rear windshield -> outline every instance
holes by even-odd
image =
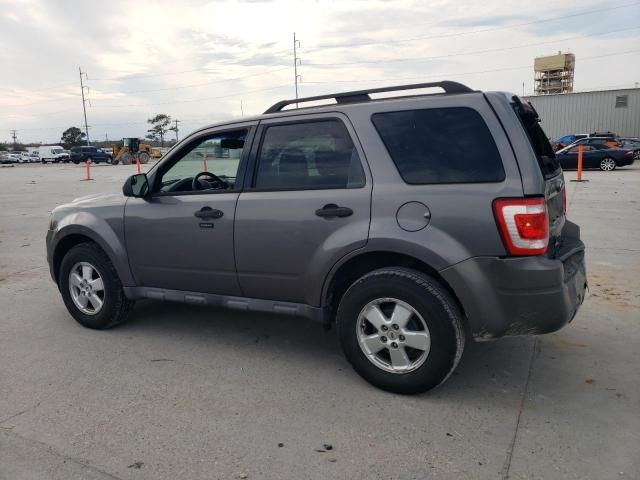
[[[544,131],[540,125],[540,119],[536,111],[530,103],[522,103],[519,97],[513,96],[513,101],[512,105],[520,120],[526,132],[539,164],[542,173],[545,179],[551,178],[557,175],[561,169],[560,164],[556,158],[554,151]]]

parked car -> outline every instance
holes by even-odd
[[[584,142],[588,142],[588,139],[601,139],[599,140],[590,140],[593,142],[597,142],[598,144],[608,148],[620,148],[622,145],[618,139],[617,135],[611,132],[595,132],[587,134],[574,134],[561,137],[553,143],[554,150],[559,150],[565,147],[578,142],[580,139]]]
[[[569,146],[575,146],[579,145],[588,146],[592,147],[594,149],[598,149],[621,148],[622,144],[612,137],[589,137],[577,140]]]
[[[31,153],[27,152],[13,152],[17,155],[18,163],[31,163],[35,161],[36,163],[39,159],[40,158],[36,155],[34,161],[34,157]]]
[[[640,138],[619,138],[620,142],[622,143],[622,147],[626,150],[630,150],[633,152],[633,156],[634,160],[640,160]]]
[[[22,158],[21,153],[17,152],[9,152],[6,154],[10,161],[10,163],[20,163]]]
[[[600,148],[590,145],[583,145],[583,169],[598,168],[604,171],[611,171],[618,167],[630,165],[634,163],[634,156],[632,151],[618,148]],[[563,169],[575,169],[578,165],[579,142],[556,152],[556,156]]]
[[[146,174],[132,175],[124,184],[121,195],[83,197],[53,210],[46,239],[49,269],[71,315],[84,327],[106,329],[126,320],[136,299],[150,298],[304,317],[337,326],[343,351],[356,371],[374,385],[396,393],[419,393],[439,385],[454,371],[467,341],[552,332],[572,320],[585,296],[584,248],[578,227],[566,218],[564,176],[532,106],[507,93],[477,91],[449,81],[343,93],[278,102],[260,116],[202,128],[180,141]],[[371,93],[441,87],[446,93],[371,100]],[[328,105],[290,110],[285,107],[323,101]]]
[[[40,161],[43,163],[51,162],[55,163],[68,161],[69,155],[64,153],[64,149],[58,145],[52,145],[50,146],[40,146],[38,151],[39,153]]]
[[[589,136],[588,134],[568,134],[570,135],[565,135],[552,142],[553,149],[557,151],[571,144],[580,139],[585,138]]]
[[[75,164],[89,160],[94,163],[111,163],[113,158],[100,148],[89,146],[81,146],[79,147],[72,147],[70,151],[70,160]]]
[[[4,152],[0,152],[0,164],[8,164],[13,163],[12,159],[10,158],[8,154]]]

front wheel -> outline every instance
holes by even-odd
[[[602,171],[611,171],[615,170],[616,166],[616,163],[614,159],[610,157],[606,157],[601,160],[599,167]]]
[[[115,269],[106,254],[95,243],[81,243],[70,249],[63,258],[60,268],[58,283],[59,288],[66,306],[71,315],[83,326],[94,329],[104,329],[112,327],[124,321],[134,305],[134,301],[129,300],[125,297],[120,280]]]
[[[464,350],[465,336],[462,326],[462,314],[451,294],[434,279],[421,272],[404,268],[383,268],[372,272],[360,278],[347,291],[340,302],[337,314],[338,329],[343,351],[357,373],[377,387],[394,393],[411,394],[425,392],[444,382],[456,367]]]

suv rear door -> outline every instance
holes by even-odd
[[[546,200],[549,222],[550,245],[554,245],[556,239],[560,237],[565,223],[566,203],[566,194],[564,178],[560,164],[551,146],[545,133],[540,125],[541,120],[536,111],[530,103],[523,103],[515,94],[511,99],[511,104],[526,134],[529,148],[520,150],[519,165],[522,172],[523,186],[526,194],[538,194],[543,193]],[[535,157],[536,163],[543,178],[542,191],[529,192],[528,189],[538,176],[525,170],[532,164],[527,157],[532,153]],[[588,139],[582,139],[575,143],[581,143]],[[510,138],[514,139],[515,134]]]
[[[364,156],[351,125],[344,115],[335,113],[284,116],[260,122],[252,150],[248,186],[240,195],[236,212],[235,235],[235,250],[239,282],[244,296],[249,297],[319,305],[322,286],[327,270],[345,255],[367,243],[370,220],[372,182]]]

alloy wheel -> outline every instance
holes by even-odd
[[[77,308],[83,313],[89,315],[95,315],[101,310],[104,304],[105,296],[104,283],[100,274],[94,266],[86,262],[79,262],[74,265],[69,274],[69,288],[72,300]]]
[[[407,303],[393,298],[380,298],[370,302],[361,310],[356,324],[358,344],[369,361],[384,371],[397,374],[404,374],[415,370],[423,364],[429,355],[431,344],[431,336],[426,323],[417,310]]]
[[[611,171],[615,169],[616,165],[615,161],[611,158],[608,157],[601,160],[600,165],[601,170],[606,171]]]

